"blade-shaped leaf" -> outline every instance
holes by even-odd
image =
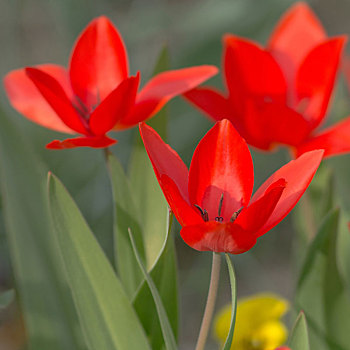
[[[178,331],[178,290],[177,273],[176,258],[173,239],[171,232],[173,220],[173,214],[169,213],[168,218],[167,231],[166,241],[162,248],[160,255],[150,273],[151,276],[158,290],[170,322],[174,334],[177,339]],[[147,334],[153,349],[161,349],[164,343],[160,323],[156,313],[154,302],[148,285],[144,282],[137,294],[134,300],[134,306],[139,317]]]
[[[342,275],[343,279],[346,284],[349,297],[350,299],[350,239],[350,216],[346,213],[344,213],[341,218],[340,226],[339,231],[337,242],[337,251],[336,255],[340,274]]]
[[[318,227],[327,213],[334,208],[335,197],[334,194],[334,179],[333,172],[321,164],[321,166],[315,178],[310,185],[307,191],[301,199],[293,211],[294,224],[297,230],[297,235],[294,241],[293,251],[294,261],[298,271],[301,267],[301,263],[304,259],[309,243],[315,236],[319,227]]]
[[[298,317],[296,321],[292,331],[288,342],[291,349],[292,350],[310,350],[309,342],[307,325],[304,313],[302,312],[301,312]]]
[[[88,346],[91,350],[102,349],[118,350],[141,349],[150,349],[147,339],[137,317],[123,288],[113,269],[75,203],[58,179],[51,175],[49,179],[49,188],[50,210],[52,216],[58,242],[73,297]]]
[[[148,271],[152,268],[164,243],[166,232],[164,230],[167,220],[167,205],[162,192],[155,177],[154,172],[141,139],[139,135],[137,135],[132,154],[129,170],[131,186],[133,190],[135,201],[142,226],[146,258],[146,264]],[[161,137],[165,140],[167,136],[168,107],[163,107],[148,123],[160,133]],[[169,68],[169,55],[166,46],[160,54],[154,72],[155,75]]]
[[[350,329],[350,321],[348,316],[350,313],[350,306],[349,299],[346,294],[343,281],[339,272],[336,259],[336,240],[338,228],[339,216],[339,210],[334,210],[327,215],[317,235],[309,248],[301,273],[297,286],[296,303],[297,310],[303,310],[308,321],[309,329],[310,344],[311,348],[324,349],[331,348],[335,350],[347,350],[348,329]]]
[[[134,235],[136,246],[144,260],[144,249],[142,237],[142,231],[138,217],[138,212],[135,206],[130,188],[129,181],[126,177],[121,164],[112,153],[107,153],[107,161],[113,192],[115,209],[114,228],[114,251],[118,274],[130,298],[133,296],[143,279],[142,274],[139,268],[132,249],[128,233],[128,228],[131,228]]]
[[[147,284],[151,292],[157,311],[160,323],[165,344],[167,350],[176,350],[177,348],[175,339],[168,317],[159,293],[151,277],[148,273],[138,253],[137,248],[130,229],[129,228],[129,233],[136,259],[141,269]]]
[[[230,281],[231,289],[231,304],[232,302],[231,317],[230,328],[224,345],[223,350],[230,350],[234,334],[235,323],[236,319],[237,297],[236,285],[236,281],[234,269],[232,262],[228,254],[225,254],[225,256],[229,272]]]
[[[23,313],[27,331],[29,349],[35,350],[40,349],[60,350],[65,349],[85,349],[73,305],[72,299],[63,273],[62,264],[55,241],[48,210],[48,203],[46,195],[46,178],[47,170],[32,151],[25,138],[0,110],[0,158],[1,188],[7,237],[19,298]]]

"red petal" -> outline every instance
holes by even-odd
[[[297,148],[296,153],[298,156],[306,152],[316,149],[325,149],[324,157],[327,157],[341,154],[350,152],[350,117],[347,117],[346,119],[325,130],[319,134],[315,136],[310,138],[305,142],[303,143]]]
[[[248,204],[252,192],[254,179],[252,159],[248,148],[245,142],[227,119],[216,123],[214,127],[205,135],[198,145],[194,153],[191,164],[189,175],[189,194],[191,203],[199,205],[203,210],[206,209],[209,215],[209,220],[213,220],[218,214],[218,210],[221,196],[224,194],[221,215],[227,222],[231,217],[233,212]]]
[[[90,116],[89,123],[92,132],[97,135],[103,135],[112,129],[116,124],[120,120],[127,115],[130,110],[134,105],[138,87],[140,78],[139,73],[135,77],[131,77],[126,79],[118,85],[118,87],[111,92],[97,107]]]
[[[210,87],[200,87],[191,90],[185,93],[184,97],[209,116],[215,120],[221,120],[225,118],[229,119],[229,117],[232,113],[228,99],[220,92]]]
[[[152,78],[143,88],[138,95],[135,108],[130,115],[121,122],[125,127],[129,127],[146,120],[150,118],[158,112],[164,105],[167,102],[174,97],[194,88],[202,83],[217,73],[218,71],[217,67],[204,65],[200,66],[163,72]]]
[[[246,252],[254,246],[256,242],[256,238],[252,235],[245,231],[238,225],[234,223],[219,223],[214,221],[210,221],[196,225],[188,226],[183,227],[180,233],[181,236],[186,243],[193,248],[200,251],[205,251],[224,252],[234,254],[240,254]]]
[[[181,226],[193,225],[202,223],[203,219],[200,214],[199,210],[190,204],[186,199],[180,192],[178,187],[172,179],[168,175],[162,174],[158,180],[160,185],[168,203],[172,211],[179,222]]]
[[[70,77],[74,91],[88,108],[91,109],[108,96],[110,92],[116,88],[120,82],[127,78],[128,74],[128,60],[125,46],[119,33],[107,17],[101,16],[91,22],[81,34],[77,41],[73,50],[70,62]]]
[[[82,122],[82,118],[81,118],[76,111],[67,95],[58,81],[48,74],[38,69],[34,68],[26,68],[25,71],[28,77],[34,84],[52,108],[66,125],[73,130],[79,133],[83,134],[87,134],[87,131]]]
[[[314,151],[305,153],[301,157],[291,161],[277,171],[267,180],[264,183],[257,191],[252,198],[252,202],[258,201],[265,193],[268,187],[277,180],[283,178],[286,182],[286,186],[271,216],[257,234],[259,237],[265,233],[280,222],[293,208],[303,194],[310,183],[322,159],[323,154],[323,150],[316,150]]]
[[[257,200],[253,202],[246,208],[242,210],[235,222],[236,224],[240,226],[245,230],[254,234],[264,225],[274,210],[286,186],[286,182],[284,179],[280,179],[275,182],[271,184],[262,197]]]
[[[61,132],[70,133],[76,133],[72,129],[67,126],[58,116],[32,82],[25,73],[25,69],[17,69],[19,70],[14,70],[7,74],[4,79],[4,84],[7,95],[13,107],[30,120],[45,127]],[[55,65],[40,65],[36,67],[42,71],[47,73],[58,81],[65,91],[69,98],[73,95],[65,68]]]
[[[46,145],[46,148],[51,149],[66,149],[80,147],[81,147],[104,148],[112,145],[116,143],[117,141],[110,138],[106,136],[94,136],[90,137],[81,137],[69,139],[67,139],[63,141],[55,140],[50,143]]]
[[[295,146],[301,143],[310,133],[310,126],[301,114],[282,104],[270,102],[260,102],[253,100],[247,100],[245,103],[245,115],[238,125],[238,129],[240,133],[246,140],[250,144],[260,149],[269,150],[278,143]]]
[[[226,82],[230,93],[230,99],[235,113],[240,116],[244,116],[244,105],[243,101],[248,98],[261,101],[267,101],[285,103],[286,99],[287,86],[282,71],[272,56],[254,42],[230,35],[224,36],[224,65]]]
[[[306,101],[306,109],[300,112],[309,120],[311,125],[315,128],[318,126],[325,116],[339,67],[341,54],[347,38],[344,36],[329,40],[317,46],[310,52],[302,63],[297,73],[296,82],[296,86],[297,98],[302,105]]]
[[[165,144],[158,134],[150,127],[143,123],[140,123],[140,131],[146,150],[151,161],[158,181],[171,208],[175,214],[181,225],[186,225],[203,221],[198,211],[191,206],[189,201],[188,190],[188,170],[186,166],[178,155],[169,145]]]
[[[307,4],[303,2],[298,2],[287,11],[281,19],[271,36],[268,45],[268,49],[278,61],[289,83],[291,83],[294,79],[297,69],[311,49],[312,49],[327,38],[327,36],[320,22]]]

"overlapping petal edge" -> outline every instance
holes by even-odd
[[[326,137],[317,138],[320,133],[316,130],[325,118],[339,68],[341,55],[346,41],[346,36],[328,38],[321,23],[306,3],[298,1],[283,16],[272,34],[266,48],[252,41],[232,35],[225,35],[223,61],[225,83],[228,93],[223,93],[211,87],[196,88],[184,94],[185,98],[215,121],[228,118],[249,144],[263,150],[271,150],[279,144],[287,145],[298,155],[307,150],[324,148],[326,157],[350,151],[350,139],[343,137],[337,139],[338,133],[327,133],[327,142],[321,143]],[[350,118],[346,118],[348,124]]]
[[[290,162],[278,170],[269,178],[265,181],[251,198],[254,179],[252,159],[246,143],[234,128],[229,120],[221,120],[201,140],[194,153],[189,171],[178,155],[170,146],[165,144],[157,133],[150,127],[143,123],[140,124],[140,130],[143,141],[160,185],[171,209],[182,226],[180,234],[185,242],[193,248],[202,251],[228,252],[234,254],[240,254],[252,248],[255,244],[258,238],[280,222],[291,210],[298,201],[310,183],[322,159],[323,150],[315,150],[304,154],[297,159]]]
[[[48,148],[58,149],[85,146],[100,148],[106,147],[116,142],[105,134],[112,130],[119,130],[135,126],[139,122],[151,118],[168,100],[197,86],[217,73],[217,67],[205,65],[163,72],[153,78],[138,92],[140,81],[140,74],[129,76],[128,58],[124,43],[118,31],[106,17],[102,16],[92,21],[80,35],[73,48],[68,69],[58,65],[46,64],[14,70],[8,73],[4,79],[4,84],[7,95],[13,107],[30,120],[45,127],[61,132],[72,134],[80,134],[80,137],[62,141],[56,140],[48,144]]]

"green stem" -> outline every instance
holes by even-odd
[[[210,284],[208,294],[207,301],[203,317],[199,334],[195,350],[203,350],[205,346],[210,326],[214,310],[217,293],[219,281],[220,271],[221,257],[219,253],[213,253],[212,267],[211,274]]]

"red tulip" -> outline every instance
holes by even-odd
[[[315,131],[325,117],[334,85],[346,36],[328,38],[321,24],[307,4],[302,2],[294,5],[282,18],[272,34],[265,49],[253,41],[231,35],[224,35],[224,53],[223,57],[224,77],[228,92],[224,94],[210,87],[197,88],[185,94],[186,98],[215,120],[229,119],[249,144],[263,150],[270,150],[278,144],[288,145],[297,155],[309,150],[323,148],[326,156],[350,151],[350,140],[342,135],[350,133],[350,118],[328,130],[323,132]]]
[[[146,149],[161,187],[171,209],[182,227],[180,234],[185,242],[193,248],[202,251],[228,252],[234,254],[243,253],[254,246],[257,239],[279,223],[290,211],[298,201],[310,183],[322,159],[323,150],[317,150],[306,153],[297,159],[290,162],[274,173],[256,192],[251,199],[254,179],[252,158],[246,143],[228,120],[222,120],[216,124],[204,137],[198,145],[194,153],[189,171],[176,152],[162,141],[158,134],[150,127],[143,123],[140,124],[140,131]]]
[[[53,149],[70,148],[81,146],[100,147],[106,147],[116,142],[105,135],[108,131],[129,128],[153,116],[168,100],[193,88],[217,73],[217,68],[212,66],[201,66],[164,72],[154,77],[138,92],[140,73],[129,77],[128,59],[124,44],[118,31],[106,17],[99,17],[91,22],[79,37],[73,49],[68,70],[61,66],[50,64],[40,65],[33,68],[25,68],[12,71],[4,79],[5,89],[13,107],[29,119],[43,126],[62,132],[81,135],[83,136],[62,141],[55,140],[46,146]]]

